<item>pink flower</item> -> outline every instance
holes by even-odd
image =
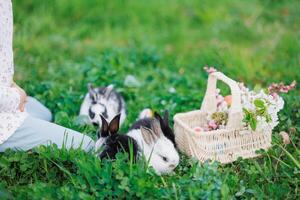
[[[205,126],[204,129],[204,131],[210,131],[210,128],[207,126]]]
[[[217,107],[221,105],[224,101],[224,97],[221,95],[217,95],[216,99],[217,101]]]
[[[218,127],[218,126],[214,120],[210,120],[208,123],[208,127],[212,130],[216,130]]]
[[[197,126],[198,127],[194,127],[194,131],[198,132],[202,132],[204,130],[202,128]]]
[[[210,74],[210,73],[217,72],[217,70],[213,67],[211,67],[205,66],[204,69],[206,72]]]
[[[244,91],[246,90],[246,88],[243,82],[238,82],[238,85],[241,90]]]
[[[280,134],[283,140],[284,144],[290,144],[290,139],[288,133],[284,132],[286,131],[281,131]]]
[[[272,93],[270,94],[273,98],[273,99],[277,100],[278,96],[278,94],[276,93]]]
[[[296,81],[294,80],[290,85],[286,85],[282,82],[278,84],[276,83],[272,83],[268,88],[269,93],[275,98],[276,96],[276,94],[281,93],[287,93],[291,90],[295,89],[296,87]]]

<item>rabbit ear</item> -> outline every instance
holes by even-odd
[[[159,120],[163,120],[162,119],[159,113],[155,111],[154,113],[154,117]]]
[[[116,115],[110,123],[109,126],[109,130],[110,134],[116,134],[119,130],[119,126],[121,114],[120,112],[118,115]]]
[[[162,135],[163,134],[162,131],[159,120],[158,120],[155,118],[154,118],[151,123],[151,128],[153,131],[154,135],[158,138],[160,138]]]
[[[165,124],[165,126],[169,126],[169,111],[167,110],[164,111],[164,116],[163,120]]]
[[[97,99],[97,94],[92,84],[90,82],[88,85],[88,90],[90,97],[92,100],[92,101],[96,101]]]
[[[100,136],[98,134],[98,137],[106,137],[109,136],[109,126],[105,118],[101,115],[100,115],[102,122],[101,130],[100,135]]]
[[[103,94],[104,98],[108,99],[110,95],[113,90],[113,85],[110,85],[106,87],[105,88],[103,92]]]
[[[158,112],[155,111],[154,116],[157,120],[159,120],[162,130],[164,126],[165,126],[164,121]]]
[[[157,139],[157,138],[154,134],[152,130],[144,126],[140,126],[142,127],[140,128],[142,136],[147,145],[150,145],[154,143]]]

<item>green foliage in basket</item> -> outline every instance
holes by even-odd
[[[257,126],[257,124],[256,113],[254,112],[252,112],[248,110],[245,108],[243,108],[244,116],[244,117],[243,121],[248,125],[250,125],[251,129],[255,131]]]
[[[271,117],[270,116],[267,112],[267,108],[264,101],[260,99],[255,99],[254,101],[255,109],[256,107],[255,111],[251,111],[245,108],[243,108],[244,116],[243,122],[245,122],[248,126],[249,124],[251,128],[254,132],[256,130],[257,124],[257,117],[264,117],[266,120],[266,122],[270,122],[271,121]]]

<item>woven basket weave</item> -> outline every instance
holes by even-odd
[[[174,116],[174,129],[176,141],[178,148],[189,156],[197,158],[199,161],[203,162],[207,160],[215,160],[225,164],[235,161],[238,157],[249,158],[259,156],[254,152],[260,149],[268,149],[271,145],[271,136],[272,130],[264,130],[264,132],[259,132],[244,128],[242,124],[243,116],[241,101],[241,93],[237,83],[220,72],[214,72],[209,75],[206,94],[202,103],[201,109],[185,113],[179,113]],[[216,130],[204,132],[198,132],[194,131],[194,127],[203,127],[207,122],[207,115],[215,112],[217,108],[216,95],[216,90],[217,80],[220,80],[227,84],[230,88],[232,96],[232,104],[229,110],[228,121],[225,129]]]

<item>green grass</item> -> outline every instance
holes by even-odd
[[[160,111],[168,108],[172,115],[199,108],[205,91],[207,75],[201,68],[205,65],[212,65],[234,79],[245,83],[252,88],[257,85],[266,86],[270,83],[280,81],[290,82],[294,80],[300,81],[300,2],[295,0],[237,1],[214,1],[204,0],[198,1],[160,0],[148,1],[142,0],[138,1],[54,0],[50,1],[28,0],[14,1],[14,25],[15,79],[31,95],[43,102],[54,114],[56,123],[85,133],[95,138],[95,127],[81,127],[76,124],[76,117],[82,100],[86,92],[86,83],[91,82],[97,85],[115,84],[126,100],[128,111],[128,117],[122,129],[124,133],[143,108],[148,107]],[[286,103],[285,108],[280,114],[280,125],[274,130],[273,147],[259,158],[248,160],[240,160],[228,165],[209,164],[200,164],[182,155],[181,162],[173,175],[159,177],[151,171],[147,172],[145,165],[142,161],[136,164],[127,164],[121,154],[115,163],[100,161],[92,155],[78,150],[65,151],[52,147],[42,147],[33,152],[16,152],[8,151],[0,155],[0,198],[35,199],[99,199],[103,198],[154,199],[300,199],[300,171],[299,167],[300,153],[300,91],[298,90],[284,96]],[[141,87],[129,87],[123,84],[126,75],[133,75],[141,82]],[[278,133],[283,130],[288,132],[294,144],[284,145]],[[169,87],[175,87],[176,93],[169,93]]]

